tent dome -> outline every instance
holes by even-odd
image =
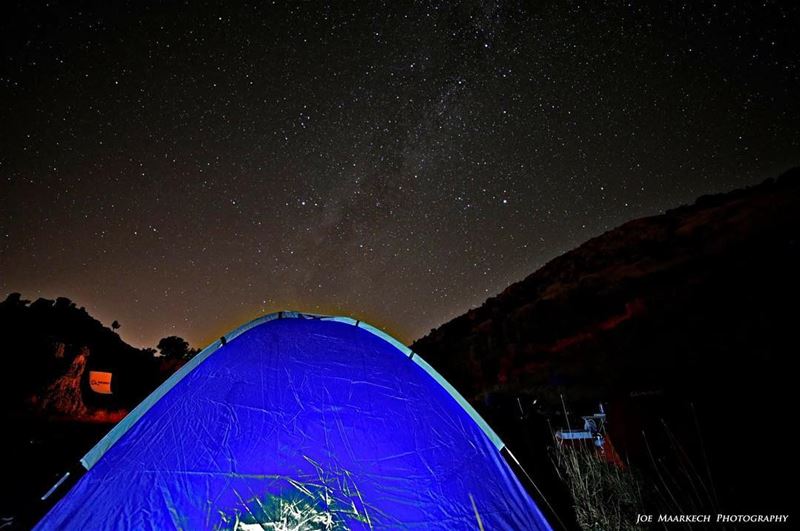
[[[81,460],[85,472],[37,525],[37,529],[240,529],[551,529],[502,456],[503,443],[469,404],[427,363],[393,338],[362,322],[347,318],[283,312],[258,318],[220,339],[197,355],[140,404]]]

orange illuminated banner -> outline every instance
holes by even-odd
[[[89,374],[89,378],[90,388],[95,392],[101,394],[112,394],[111,389],[111,385],[112,373],[108,372],[90,371]]]

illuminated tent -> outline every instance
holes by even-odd
[[[421,358],[381,331],[354,319],[281,312],[248,323],[203,350],[154,392],[111,431],[81,460],[85,473],[39,523],[36,529],[241,529],[551,529],[501,454],[504,444],[469,404]]]

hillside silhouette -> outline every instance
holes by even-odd
[[[11,293],[0,305],[0,326],[2,365],[0,372],[0,420],[4,429],[3,443],[11,459],[5,460],[2,471],[4,479],[0,488],[0,515],[17,528],[25,528],[40,508],[38,498],[116,423],[195,353],[184,340],[173,336],[161,340],[159,352],[155,349],[137,349],[125,343],[115,331],[121,325],[115,321],[109,329],[67,298],[24,300],[19,293]],[[89,379],[92,370],[111,374],[110,395],[91,391]]]
[[[620,226],[547,263],[544,267],[472,310],[435,329],[411,346],[472,401],[532,470],[546,478],[548,463],[539,449],[553,442],[545,422],[566,425],[572,415],[592,413],[602,402],[608,410],[611,439],[627,460],[656,474],[676,453],[701,472],[716,508],[785,511],[789,504],[788,471],[796,469],[796,449],[784,432],[791,428],[800,274],[800,169],[749,188],[700,198],[695,203]]]

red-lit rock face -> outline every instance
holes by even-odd
[[[78,418],[88,415],[88,409],[84,403],[81,388],[81,378],[85,370],[89,352],[88,348],[83,348],[75,358],[65,374],[53,382],[47,389],[42,398],[40,405],[41,411]]]
[[[84,347],[74,359],[65,374],[55,380],[47,389],[40,400],[35,404],[42,413],[59,417],[64,417],[70,420],[86,422],[109,422],[114,423],[120,421],[128,412],[124,410],[110,411],[103,409],[91,408],[87,407],[83,399],[82,380],[90,353],[89,349]]]

